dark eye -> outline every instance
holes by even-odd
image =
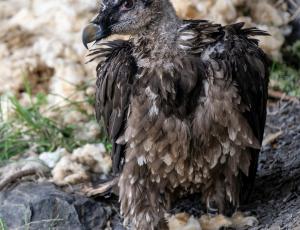
[[[134,6],[134,0],[126,0],[121,6],[121,10],[123,11],[127,11],[133,8]]]

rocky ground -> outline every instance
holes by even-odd
[[[251,202],[247,209],[255,212],[260,220],[260,226],[253,229],[300,229],[300,141],[300,107],[299,103],[288,102],[290,103],[280,103],[270,108],[266,130],[267,136],[271,134],[275,139],[265,146],[261,155],[258,175],[254,192]]]
[[[300,112],[300,103],[291,101],[270,103],[266,132],[265,145],[261,154],[259,168],[256,183],[252,197],[248,205],[240,208],[244,211],[250,212],[258,218],[259,222],[258,226],[251,228],[253,230],[271,229],[274,230],[281,229],[292,230],[300,229]],[[0,218],[6,222],[7,229],[98,229],[110,229],[119,230],[123,229],[121,225],[116,198],[100,199],[96,200],[87,198],[75,192],[77,188],[66,188],[63,190],[48,182],[19,181],[10,186],[0,193]],[[173,211],[189,210],[192,214],[197,214],[201,213],[199,205],[194,198],[175,204]]]

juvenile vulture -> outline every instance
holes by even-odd
[[[164,214],[169,208],[171,203],[180,197],[198,192],[207,211],[229,214],[248,198],[253,185],[265,126],[268,79],[267,59],[254,36],[267,35],[266,32],[253,28],[243,28],[244,24],[240,23],[224,26],[201,20],[182,20],[178,18],[169,0],[103,0],[98,16],[83,30],[83,41],[86,47],[89,42],[99,43],[102,39],[115,34],[131,35],[129,40],[117,40],[105,42],[97,48],[91,50],[92,60],[100,59],[97,70],[96,115],[98,120],[103,120],[113,145],[112,153],[113,171],[118,184],[121,209],[126,225],[133,229],[144,230],[162,229],[160,225]]]

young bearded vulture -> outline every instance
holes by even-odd
[[[121,211],[127,225],[133,229],[142,230],[158,229],[164,214],[176,199],[192,193],[199,193],[204,206],[208,212],[215,211],[228,214],[246,200],[252,188],[257,168],[258,158],[263,136],[265,123],[268,80],[267,59],[254,36],[267,35],[266,32],[253,28],[243,28],[243,23],[223,26],[202,20],[182,20],[178,18],[169,0],[103,0],[99,14],[83,31],[83,41],[86,47],[89,42],[99,42],[110,35],[119,34],[131,35],[130,39],[109,41],[90,51],[93,60],[101,58],[97,70],[96,115],[98,120],[103,119],[106,128],[113,145],[112,153],[113,169],[119,189]]]

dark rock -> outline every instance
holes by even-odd
[[[31,182],[26,182],[6,191],[0,192],[0,218],[9,229],[29,229],[33,230],[50,229],[67,230],[65,229],[80,230],[98,229],[100,230],[105,228],[109,219],[113,213],[111,208],[107,205],[79,195],[68,194],[62,191],[55,186],[49,183],[39,184]]]

